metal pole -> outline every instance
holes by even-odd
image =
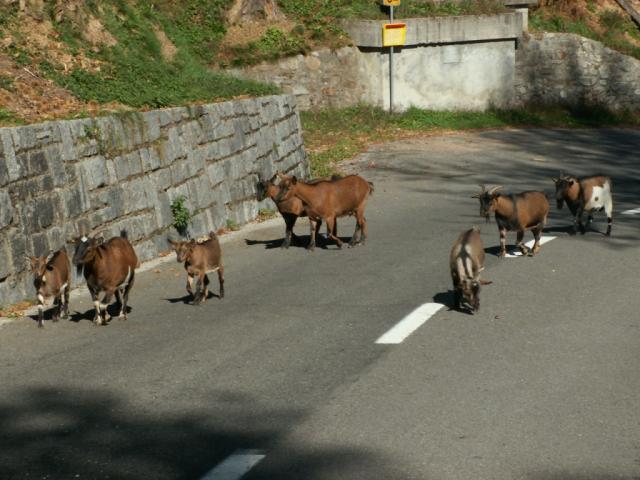
[[[392,46],[390,47],[389,66],[389,72],[390,98],[389,113],[393,113],[394,84],[393,71],[393,65],[394,47]],[[394,22],[394,7],[390,5],[390,22]]]

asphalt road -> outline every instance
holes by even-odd
[[[226,297],[198,307],[183,303],[185,278],[181,265],[171,261],[139,275],[131,297],[129,321],[94,327],[88,294],[72,302],[73,319],[37,329],[34,319],[22,319],[0,326],[0,478],[5,479],[142,479],[198,479],[240,449],[258,449],[264,456],[245,479],[605,480],[640,479],[640,215],[620,215],[640,206],[640,130],[513,130],[428,137],[375,147],[348,165],[376,184],[367,211],[370,233],[368,245],[352,249],[279,250],[284,224],[276,221],[245,231],[222,244],[226,270]],[[497,259],[498,231],[494,221],[485,225],[471,196],[481,183],[505,185],[505,190],[554,189],[550,178],[562,170],[579,174],[602,172],[614,178],[614,236],[604,238],[605,215],[597,214],[594,229],[583,236],[568,236],[569,212],[553,210],[545,235],[554,237],[536,257]],[[481,311],[473,316],[443,308],[399,345],[378,345],[376,340],[418,306],[428,302],[451,303],[448,251],[459,231],[480,224],[488,256],[484,277],[495,282],[481,290]],[[353,218],[339,220],[339,234],[348,238],[353,231]],[[306,236],[306,221],[295,229]]]

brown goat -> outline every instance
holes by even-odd
[[[275,203],[278,210],[282,216],[285,222],[285,238],[280,248],[289,248],[292,238],[298,243],[298,237],[293,233],[293,229],[298,217],[306,217],[307,215],[302,201],[295,196],[286,200],[276,201],[282,188],[280,184],[276,185],[275,181],[279,178],[281,182],[289,181],[290,177],[277,172],[269,181],[260,181],[257,186],[257,200],[262,201],[268,197]],[[318,232],[323,221],[319,218],[315,227],[315,231]],[[314,179],[305,182],[309,184],[313,184],[322,180]],[[337,221],[333,232],[337,237]],[[334,176],[331,180],[335,180],[341,177]]]
[[[524,255],[533,255],[540,250],[540,237],[547,220],[549,209],[549,204],[544,192],[534,191],[528,191],[516,194],[501,194],[496,191],[503,187],[494,187],[489,190],[485,189],[484,185],[481,185],[482,191],[472,197],[480,199],[480,215],[486,217],[488,222],[490,213],[494,211],[500,234],[500,257],[504,257],[506,253],[506,231],[517,231],[516,245]],[[530,228],[536,241],[531,252],[523,243],[524,232]]]
[[[456,309],[466,309],[472,313],[479,310],[480,303],[479,299],[480,285],[485,285],[493,282],[480,280],[480,273],[484,268],[485,254],[483,244],[478,227],[473,227],[459,235],[451,250],[450,257],[450,270],[452,278],[454,291],[454,301]]]
[[[214,232],[209,232],[209,239],[201,243],[197,243],[196,240],[184,241],[175,241],[168,239],[175,251],[177,256],[177,261],[180,263],[184,262],[184,266],[187,273],[187,283],[186,287],[187,291],[193,298],[193,304],[203,303],[207,299],[209,280],[207,274],[211,272],[217,271],[218,275],[220,291],[219,297],[221,300],[224,296],[224,268],[222,262],[220,245],[217,237]],[[196,290],[194,294],[193,288],[194,278],[197,277]]]
[[[307,184],[298,180],[295,176],[289,180],[283,181],[281,191],[276,200],[281,201],[296,197],[302,201],[307,214],[311,220],[323,219],[326,223],[328,237],[335,241],[339,249],[343,242],[333,233],[337,218],[342,216],[355,214],[357,223],[354,234],[349,242],[350,246],[365,243],[367,235],[366,219],[364,215],[366,204],[369,196],[373,191],[373,184],[356,175],[351,175],[332,181],[320,181],[314,184]],[[312,251],[315,247],[315,237],[314,224],[311,222],[311,241],[308,248]]]
[[[565,201],[574,218],[574,234],[577,225],[583,235],[586,230],[582,222],[582,216],[585,210],[588,212],[587,224],[589,225],[593,220],[593,212],[598,211],[605,210],[607,217],[608,225],[605,235],[610,237],[613,222],[612,213],[613,209],[612,190],[612,183],[609,177],[601,175],[590,177],[578,178],[561,174],[559,178],[553,178],[556,188],[556,197],[558,210],[562,208]]]
[[[114,237],[106,242],[96,238],[88,238],[84,236],[76,241],[76,248],[73,260],[79,271],[82,270],[96,310],[94,321],[97,325],[104,325],[110,318],[107,309],[114,293],[120,305],[119,319],[127,320],[127,305],[129,294],[133,286],[135,278],[135,269],[140,266],[135,252],[127,237],[127,233],[123,229],[119,237]],[[101,301],[100,294],[104,294]]]
[[[54,297],[54,311],[52,320],[57,323],[64,308],[63,319],[68,317],[70,283],[70,267],[69,260],[64,247],[63,248],[44,257],[29,257],[31,268],[34,278],[34,285],[37,293],[38,305],[38,327],[43,328],[43,312],[46,301],[49,297]]]

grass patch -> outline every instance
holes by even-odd
[[[640,127],[640,116],[630,113],[615,114],[605,109],[596,107],[568,108],[532,108],[513,110],[493,110],[485,112],[464,112],[434,111],[411,108],[405,112],[391,115],[381,109],[365,106],[359,106],[343,109],[301,113],[306,148],[310,158],[312,176],[328,177],[334,174],[340,173],[338,163],[363,151],[372,143],[390,141],[431,132],[513,127],[576,128],[610,126],[631,126]]]
[[[263,209],[259,209],[258,214],[257,220],[260,222],[265,221],[269,219],[273,218],[278,215],[277,214],[276,210],[269,208],[261,208]]]
[[[25,124],[24,120],[23,120],[18,117],[12,112],[9,111],[4,108],[0,107],[0,126],[16,126]]]
[[[84,101],[104,103],[116,102],[137,108],[144,107],[154,108],[186,104],[197,101],[212,101],[244,95],[258,96],[276,93],[277,89],[272,86],[212,72],[206,63],[212,60],[217,43],[224,33],[222,0],[189,0],[181,3],[179,8],[172,1],[148,2],[127,2],[120,0],[100,1],[100,8],[95,7],[97,2],[88,2],[94,13],[118,42],[115,46],[84,51],[85,55],[103,62],[99,71],[91,71],[80,68],[65,72],[63,66],[41,61],[40,68],[46,75]],[[54,25],[71,51],[82,48],[81,27],[60,21]],[[178,50],[171,62],[162,57],[160,42],[153,31],[160,24]]]
[[[597,22],[590,27],[585,18],[575,17],[568,17],[559,11],[538,9],[530,13],[529,22],[530,30],[540,32],[574,33],[599,42],[610,48],[640,59],[640,45],[628,40],[628,36],[640,41],[640,30],[632,20],[616,10],[604,10],[597,13],[595,3],[587,2],[587,10],[595,16]]]

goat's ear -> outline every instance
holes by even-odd
[[[559,181],[559,179],[557,178],[552,178],[552,181],[557,184]]]
[[[25,256],[25,258],[29,263],[32,270],[37,263],[38,261],[38,258],[37,257],[29,256]]]
[[[574,180],[570,180],[568,184],[570,186],[571,186],[575,183]]]
[[[481,194],[477,193],[479,194],[475,194],[470,197],[472,198],[480,198]]]
[[[172,240],[172,239],[167,237],[167,242],[174,247],[177,245],[177,242]]]
[[[296,176],[293,176],[291,180],[292,184],[295,184],[293,185],[297,184],[297,180],[298,181]]]

